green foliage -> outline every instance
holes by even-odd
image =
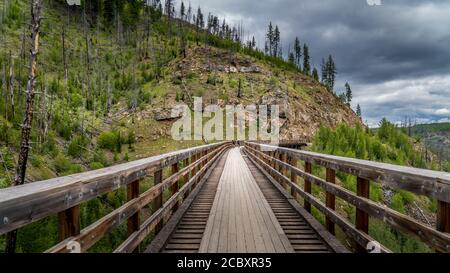
[[[10,28],[13,29],[17,29],[23,24],[23,20],[24,18],[22,15],[22,10],[20,2],[21,1],[15,0],[11,1],[10,1],[8,6],[7,7],[6,15],[4,23]]]
[[[104,165],[102,163],[98,162],[91,162],[89,166],[91,170],[95,170],[104,168]]]
[[[413,140],[402,130],[390,123],[384,118],[380,123],[380,128],[375,133],[359,126],[352,128],[344,124],[339,126],[334,130],[328,128],[322,127],[316,135],[313,141],[313,145],[312,149],[317,152],[381,162],[403,165],[407,165],[419,167],[427,167],[426,163],[420,160],[421,156],[420,151],[414,149]],[[373,237],[378,240],[384,245],[394,251],[401,252],[426,252],[430,251],[425,245],[414,238],[386,227],[385,224],[377,221],[371,222],[370,232]],[[414,194],[401,190],[395,191],[390,201],[390,207],[395,210],[401,213],[406,213],[406,206],[412,203],[417,198]],[[354,192],[356,191],[356,180],[355,176],[345,174],[337,171],[337,176],[343,184],[345,188]],[[371,182],[370,197],[373,201],[381,202],[385,201],[383,191],[380,184]],[[436,211],[436,205],[435,201],[430,201],[430,211]],[[353,211],[346,209],[350,214],[353,218]]]
[[[19,131],[13,128],[12,124],[1,116],[0,117],[0,143],[4,143],[6,146],[15,145],[18,143],[19,137]]]
[[[121,145],[121,141],[119,133],[116,132],[106,131],[100,134],[97,140],[97,145],[101,148],[105,149],[109,149],[111,151],[119,151],[118,147],[122,146]]]
[[[391,208],[401,213],[405,213],[404,203],[403,202],[403,198],[401,194],[397,193],[393,195],[391,202]]]
[[[65,156],[61,154],[59,154],[54,160],[53,165],[54,163],[55,170],[59,173],[63,173],[67,172],[71,169],[72,165],[70,159]]]
[[[98,162],[104,166],[109,166],[109,163],[107,159],[103,150],[99,149],[97,149],[97,150],[93,152],[93,157],[91,161],[94,162]]]
[[[70,143],[68,149],[68,155],[73,156],[71,157],[77,158],[81,157],[90,141],[84,136],[77,136],[73,138],[73,139]]]

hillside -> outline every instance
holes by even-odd
[[[443,161],[450,160],[450,123],[436,123],[434,124],[422,124],[412,127],[412,131],[413,135],[419,139],[435,154],[441,157]]]
[[[198,31],[193,25],[174,21],[169,23],[166,17],[153,10],[146,11],[152,18],[151,31],[148,31],[149,22],[145,16],[133,23],[133,27],[126,27],[122,21],[110,28],[95,15],[88,15],[84,21],[82,9],[76,8],[67,8],[64,3],[56,1],[45,5],[38,65],[38,83],[35,101],[36,109],[32,138],[32,146],[27,181],[35,181],[101,167],[181,148],[201,144],[197,142],[176,142],[169,135],[172,121],[160,116],[182,100],[186,92],[193,96],[202,96],[204,102],[216,102],[220,105],[261,103],[282,105],[280,116],[284,125],[281,130],[282,139],[311,139],[321,125],[333,127],[342,122],[352,125],[359,124],[360,120],[351,109],[321,84],[282,60],[266,58],[257,51],[249,50],[231,41]],[[4,95],[0,100],[2,157],[2,186],[9,186],[18,149],[24,99],[20,94],[25,89],[28,45],[26,37],[29,8],[25,1],[8,1],[6,17],[1,29],[0,67],[7,71],[12,71],[12,82],[6,77],[1,78]],[[15,93],[15,109],[7,108],[10,85]],[[238,100],[236,91],[241,80],[242,97]]]

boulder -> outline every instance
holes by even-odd
[[[248,67],[240,67],[240,72],[243,73],[260,73],[261,71],[261,69],[259,67],[255,66],[250,66]]]
[[[236,67],[232,66],[231,65],[229,69],[230,73],[237,73],[238,71],[238,69]]]

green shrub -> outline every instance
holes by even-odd
[[[402,190],[400,190],[399,193],[401,195],[403,200],[405,204],[410,204],[414,201],[415,195],[410,192]]]
[[[405,213],[405,211],[403,199],[402,195],[398,193],[397,193],[392,197],[391,204],[391,208],[401,213]]]
[[[84,136],[77,136],[73,138],[73,139],[70,143],[68,149],[68,155],[73,156],[71,157],[77,158],[81,157],[85,150],[87,145],[89,144],[89,140]]]
[[[104,165],[102,163],[98,162],[92,162],[89,167],[90,167],[91,170],[95,170],[104,168]]]
[[[61,154],[59,154],[54,160],[54,164],[55,170],[59,173],[63,173],[67,172],[71,169],[72,165],[69,159],[65,156]]]
[[[78,164],[71,164],[69,171],[64,174],[66,175],[80,173],[84,172],[84,170],[83,166],[82,166]]]
[[[118,133],[109,131],[105,131],[100,134],[97,140],[97,144],[100,148],[104,149],[108,149],[111,151],[117,151],[118,148],[121,144],[120,135],[119,137]]]
[[[4,161],[1,163],[0,167],[3,172],[5,169],[12,171],[10,170],[14,170],[15,166],[15,161],[13,155],[7,147],[2,147],[1,149],[0,147],[0,152],[2,156]]]
[[[19,141],[19,132],[13,128],[12,124],[1,116],[0,117],[0,142],[6,143],[6,146],[14,145],[12,146],[18,145]]]
[[[93,154],[92,162],[98,162],[102,164],[104,166],[109,166],[109,163],[107,159],[103,150],[99,149],[97,149]]]
[[[30,157],[30,162],[32,166],[37,168],[41,166],[42,166],[43,161],[44,161],[42,157],[42,156],[34,154],[31,154]]]

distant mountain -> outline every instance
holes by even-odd
[[[446,160],[450,160],[450,123],[437,123],[433,124],[422,124],[414,126],[412,131],[414,136],[420,138],[423,143],[434,153],[439,156],[442,156],[442,159]]]

